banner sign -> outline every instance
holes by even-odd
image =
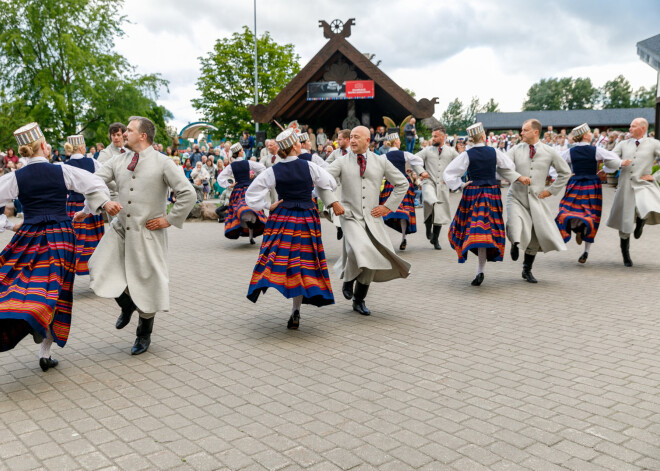
[[[313,101],[336,100],[359,99],[374,99],[375,85],[373,80],[357,80],[355,81],[347,81],[342,84],[333,81],[327,82],[315,82],[307,84],[307,101]]]

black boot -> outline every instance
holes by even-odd
[[[511,247],[510,254],[511,258],[513,261],[517,261],[519,257],[519,250],[518,243],[513,243]]]
[[[627,267],[632,267],[633,263],[630,257],[629,249],[630,245],[630,240],[631,239],[628,238],[624,239],[620,239],[620,243],[621,251],[623,257],[624,265]]]
[[[300,318],[300,314],[299,310],[295,310],[290,317],[289,322],[288,320],[287,328],[293,330],[297,330],[299,326]]]
[[[133,312],[137,309],[130,296],[130,295],[124,292],[117,298],[115,300],[122,310],[116,322],[116,329],[123,329],[130,322]]]
[[[147,351],[150,345],[152,331],[155,317],[147,319],[140,317],[138,325],[136,332],[137,337],[133,346],[131,350],[131,355],[138,355],[143,353]]]
[[[343,231],[341,227],[337,227],[336,230],[337,236],[336,234],[337,240],[341,240],[343,237]]]
[[[441,230],[442,225],[434,225],[432,229],[432,237],[430,241],[433,245],[436,250],[441,250],[442,248],[439,243],[439,237]]]
[[[433,225],[432,220],[432,216],[431,216],[425,220],[426,234],[427,239],[430,240],[432,237],[432,231]]]
[[[642,218],[638,217],[636,219],[636,226],[634,230],[634,237],[635,239],[639,239],[641,237],[645,223],[645,219],[640,219]]]
[[[359,283],[361,282],[356,282],[355,291],[353,299],[353,310],[363,315],[367,316],[371,314],[371,311],[367,308],[365,304],[365,299],[370,285],[366,285]]]
[[[355,280],[353,280],[348,282],[344,282],[342,288],[342,292],[343,296],[348,300],[350,300],[353,298],[354,288],[354,284]]]
[[[480,286],[483,282],[485,277],[484,273],[480,273],[478,274],[477,274],[473,281],[471,283],[472,286]]]
[[[59,362],[56,360],[50,357],[48,358],[40,358],[39,363],[41,369],[45,372],[49,369],[57,366]]]
[[[582,264],[586,263],[588,256],[588,252],[585,251],[580,257],[578,260],[578,262]]]
[[[537,283],[537,281],[534,277],[531,271],[533,263],[535,259],[535,255],[531,255],[526,253],[524,255],[522,278],[526,280],[527,282],[532,283]]]

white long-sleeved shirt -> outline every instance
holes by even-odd
[[[596,160],[604,162],[603,170],[607,173],[615,173],[620,167],[621,161],[618,155],[604,148],[596,146]],[[571,163],[570,148],[564,151],[559,155],[570,165]],[[553,180],[557,178],[557,171],[551,166],[549,170],[549,175]],[[591,143],[584,142],[578,142],[573,147],[589,145]]]
[[[326,168],[329,164],[324,160],[318,155],[318,154],[315,153],[311,154],[311,162],[314,163],[322,168]]]
[[[89,159],[92,160],[94,164],[94,172],[101,168],[103,164],[97,160],[93,158]],[[79,154],[73,154],[70,158],[69,160],[74,160],[86,158],[84,155],[77,153]],[[58,162],[57,164],[62,164]]]
[[[447,165],[443,174],[443,177],[447,185],[451,190],[455,190],[464,186],[464,183],[461,179],[467,170],[470,162],[467,151],[465,151],[460,154]],[[501,168],[515,170],[515,165],[512,159],[507,155],[495,148],[496,156],[496,164],[497,168]],[[473,146],[472,148],[479,147],[483,147],[484,143],[480,143]]]
[[[251,208],[258,211],[268,209],[271,204],[269,197],[269,193],[270,189],[275,187],[276,183],[275,175],[272,167],[267,169],[257,177],[255,179],[248,188],[245,195],[246,204]],[[337,184],[333,176],[321,167],[312,162],[308,162],[310,173],[314,186],[323,189],[328,189],[333,191],[337,188]],[[285,165],[299,158],[295,156],[290,156],[282,160],[276,165]]]
[[[101,191],[107,196],[107,201],[111,201],[109,191],[103,180],[94,174],[82,169],[69,165],[59,164],[62,169],[66,188],[82,194],[86,194]],[[16,172],[12,172],[0,177],[0,206],[14,200],[19,196],[19,189],[15,173]],[[26,165],[48,164],[48,160],[44,157],[31,157]],[[89,209],[86,204],[83,210],[87,213],[93,212]]]
[[[228,180],[233,177],[233,173],[232,169],[231,164],[225,167],[222,172],[218,175],[217,180],[220,187],[227,188],[230,184]],[[265,166],[259,163],[254,161],[248,160],[250,170],[255,172],[256,176],[266,170]]]
[[[423,167],[424,163],[422,158],[407,151],[403,151],[404,156],[406,163],[413,167]],[[396,151],[401,150],[397,147],[393,146],[389,148],[388,152]]]

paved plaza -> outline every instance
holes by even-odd
[[[182,230],[170,229],[171,312],[157,314],[150,350],[141,356],[131,357],[137,315],[124,331],[113,328],[119,310],[114,300],[97,298],[90,290],[88,277],[76,278],[71,336],[65,348],[52,347],[60,366],[43,374],[38,365],[38,346],[26,338],[16,349],[0,354],[0,470],[98,470],[307,470],[312,471],[503,470],[660,470],[660,307],[656,302],[660,285],[660,226],[647,226],[641,239],[631,241],[632,269],[622,265],[617,232],[603,225],[585,266],[576,262],[583,249],[571,241],[567,252],[538,255],[533,272],[540,283],[534,286],[521,280],[521,262],[506,261],[488,264],[482,287],[469,286],[476,269],[475,256],[461,265],[447,243],[447,228],[442,227],[442,251],[434,251],[424,236],[421,220],[402,257],[413,264],[409,279],[372,285],[367,301],[372,317],[359,316],[341,294],[341,281],[330,271],[337,304],[322,308],[303,306],[300,331],[286,330],[291,303],[272,289],[254,305],[245,298],[259,246],[223,238],[223,225],[213,222],[188,222]],[[341,253],[333,225],[322,223],[329,267]],[[607,216],[615,190],[606,187],[603,215]],[[398,233],[390,231],[395,247],[399,245]],[[2,247],[12,234],[0,234]],[[452,195],[453,210],[461,195]]]

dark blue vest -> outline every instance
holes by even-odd
[[[28,224],[49,223],[57,223],[70,221],[66,211],[67,195],[68,191],[65,183],[62,166],[46,163],[34,163],[26,166],[16,171],[15,175],[18,185],[20,201],[23,207],[24,217],[24,223]]]
[[[386,158],[405,176],[406,176],[405,166],[406,164],[404,152],[400,150],[391,151],[386,154]]]
[[[85,170],[91,173],[95,173],[95,168],[93,159],[86,157],[79,159],[70,159],[64,164],[68,165]],[[74,191],[69,191],[69,201],[76,202],[83,202],[85,198],[83,195]]]
[[[578,177],[595,176],[598,171],[598,162],[596,159],[596,147],[590,145],[574,146],[570,150],[571,163],[575,176]]]
[[[312,199],[312,191],[314,186],[312,178],[310,174],[309,165],[306,161],[299,158],[290,162],[285,163],[281,162],[272,167],[275,176],[276,184],[275,188],[280,199],[285,200],[280,204],[286,208],[310,208],[314,207],[314,203]]]
[[[231,165],[232,170],[235,182],[234,189],[237,189],[249,186],[251,182],[250,175],[250,166],[248,160],[241,160],[237,161],[234,161]]]
[[[310,162],[312,161],[312,154],[308,153],[303,153],[298,156],[298,159],[304,160]]]
[[[469,159],[468,174],[468,179],[472,181],[472,186],[498,185],[496,177],[497,158],[495,149],[485,146],[479,146],[467,150]]]

